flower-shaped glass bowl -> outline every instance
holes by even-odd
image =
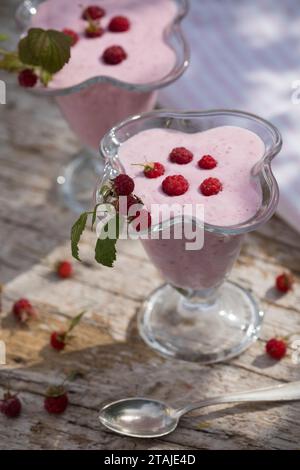
[[[102,174],[103,168],[101,162],[95,157],[101,137],[116,123],[130,115],[149,111],[154,108],[157,98],[157,90],[168,85],[176,80],[184,73],[189,63],[189,49],[181,29],[181,21],[186,16],[188,9],[188,0],[170,0],[175,2],[177,6],[177,13],[171,24],[167,25],[164,32],[164,40],[175,53],[175,60],[173,68],[165,75],[154,81],[149,76],[149,83],[130,83],[105,75],[92,77],[81,83],[63,88],[41,87],[34,88],[33,92],[54,97],[68,123],[86,147],[76,156],[66,168],[62,169],[58,180],[61,184],[60,188],[64,195],[66,203],[76,212],[80,212],[88,207],[91,199],[90,195],[95,182],[95,174]],[[19,7],[16,14],[17,23],[23,32],[27,31],[40,6],[45,0],[25,0]]]
[[[265,152],[262,159],[256,163],[252,170],[251,178],[256,179],[261,189],[261,204],[256,214],[248,220],[234,226],[221,226],[208,224],[193,218],[189,221],[204,231],[204,246],[197,251],[185,249],[187,240],[183,237],[178,239],[171,235],[167,240],[163,235],[165,230],[183,223],[182,216],[177,216],[151,226],[147,238],[141,240],[150,259],[167,282],[150,296],[143,305],[138,320],[140,333],[147,343],[162,354],[190,361],[206,363],[220,361],[238,354],[256,340],[263,317],[263,313],[255,300],[249,292],[235,283],[226,280],[238,255],[245,234],[258,228],[271,217],[277,206],[279,194],[278,187],[271,169],[271,161],[281,148],[281,138],[277,129],[270,123],[254,115],[238,111],[218,110],[199,112],[176,112],[163,110],[131,117],[112,129],[102,140],[100,151],[106,162],[104,173],[104,180],[113,178],[125,170],[118,156],[119,148],[126,140],[145,129],[158,128],[166,128],[188,133],[194,133],[224,125],[236,126],[251,130],[261,138],[265,146]]]

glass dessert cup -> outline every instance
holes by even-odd
[[[91,196],[91,190],[95,185],[96,178],[103,174],[103,163],[97,158],[99,143],[102,136],[117,122],[124,119],[129,115],[138,114],[152,110],[156,106],[157,93],[159,89],[172,83],[182,75],[188,66],[189,62],[189,50],[181,29],[181,21],[186,16],[188,9],[188,0],[175,0],[178,7],[177,16],[165,31],[165,40],[175,52],[175,63],[173,69],[166,75],[159,80],[140,84],[129,83],[107,76],[97,76],[71,87],[57,89],[33,88],[32,92],[54,97],[63,115],[71,128],[85,146],[78,155],[74,156],[66,167],[62,168],[57,179],[58,186],[66,205],[74,211],[79,213],[90,208]],[[46,0],[25,0],[19,7],[16,14],[16,20],[22,31],[27,31],[30,26],[32,18],[37,12],[38,6]]]
[[[138,316],[138,325],[141,336],[147,344],[161,354],[183,360],[201,363],[213,363],[234,357],[243,351],[257,339],[264,314],[252,295],[242,287],[227,278],[239,253],[245,234],[258,228],[272,216],[277,206],[279,195],[278,187],[271,169],[271,162],[281,148],[281,137],[277,129],[270,123],[254,115],[238,111],[218,110],[199,112],[176,112],[163,110],[132,117],[113,128],[102,140],[100,151],[106,162],[103,181],[125,171],[118,157],[118,147],[132,136],[144,130],[154,128],[166,128],[189,133],[204,131],[215,127],[227,125],[242,127],[252,131],[261,138],[265,146],[264,156],[253,166],[251,177],[255,179],[261,190],[261,204],[256,214],[248,220],[237,225],[227,226],[210,225],[195,218],[186,221],[197,227],[204,234],[204,243],[202,248],[197,250],[186,250],[186,238],[176,239],[172,235],[176,226],[184,222],[180,215],[152,226],[146,234],[141,232],[142,243],[150,259],[167,282],[152,293],[143,305]],[[166,230],[170,230],[171,237],[165,240],[163,235]]]

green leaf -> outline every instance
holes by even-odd
[[[95,260],[99,263],[107,267],[112,267],[114,262],[116,259],[116,242],[119,237],[120,227],[120,221],[118,213],[111,219],[109,221],[103,228],[100,237],[97,241],[95,249]],[[112,238],[104,237],[104,234],[108,232],[109,226],[111,224],[115,224],[116,230],[116,238]]]
[[[77,220],[72,227],[71,232],[71,246],[72,256],[79,261],[81,261],[79,257],[79,250],[78,245],[82,234],[86,226],[87,220],[89,213],[87,212],[83,212]]]
[[[1,33],[0,34],[0,42],[4,42],[4,41],[8,40],[8,35]]]
[[[83,311],[80,313],[71,320],[67,333],[70,333],[78,324],[81,320],[81,319],[85,313],[85,311]]]
[[[47,87],[49,82],[52,80],[53,75],[46,71],[42,69],[40,73],[40,80],[43,85]]]
[[[69,61],[71,53],[70,52],[72,39],[70,37],[60,31],[52,30],[44,30],[40,28],[31,28],[28,32],[27,36],[19,41],[19,56],[21,61],[26,64],[37,66],[39,66],[47,72],[53,74],[62,69],[65,64]]]
[[[10,52],[12,53],[6,53],[0,61],[0,68],[9,72],[18,72],[24,69],[25,65],[20,61],[16,53]],[[0,53],[1,55],[1,50]]]

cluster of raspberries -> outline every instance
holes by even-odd
[[[189,184],[186,178],[178,173],[174,175],[168,176],[162,181],[162,189],[168,196],[178,196],[184,194],[189,189]],[[194,156],[192,152],[184,147],[176,147],[169,153],[169,160],[173,163],[181,165],[189,164],[193,160]],[[203,180],[199,187],[200,192],[205,196],[210,196],[218,194],[222,189],[222,184],[218,178],[209,177]],[[148,163],[148,162],[143,165],[144,169],[144,175],[149,178],[156,178],[164,175],[165,171],[164,165],[158,162],[154,162]],[[198,162],[198,167],[205,170],[211,170],[217,166],[217,160],[210,155],[204,155]]]

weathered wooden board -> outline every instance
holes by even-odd
[[[0,368],[0,387],[3,391],[8,379],[13,390],[19,391],[24,406],[20,419],[8,421],[0,415],[0,449],[212,449],[300,449],[300,402],[278,406],[218,406],[186,416],[177,431],[167,437],[150,441],[122,438],[104,430],[98,422],[97,412],[102,403],[110,399],[135,395],[150,395],[177,404],[212,394],[263,386],[300,379],[300,365],[293,364],[289,356],[277,364],[264,355],[265,342],[271,335],[300,333],[300,237],[276,217],[259,232],[249,236],[231,277],[253,291],[261,301],[266,312],[266,317],[260,340],[241,356],[227,363],[205,367],[161,358],[152,352],[140,339],[136,330],[136,314],[143,299],[162,282],[138,242],[122,242],[116,269],[102,268],[89,263],[94,234],[86,233],[82,246],[82,256],[88,262],[75,265],[75,275],[71,280],[59,281],[53,274],[53,266],[57,260],[70,256],[68,238],[74,216],[60,205],[54,182],[60,168],[80,146],[67,127],[54,103],[26,92],[15,85],[15,77],[3,76],[7,82],[7,105],[0,105],[0,247],[0,281],[4,286],[0,336],[6,343],[8,364]],[[59,417],[52,417],[43,411],[43,393],[49,384],[58,383],[69,371],[78,369],[85,375],[70,384],[70,406],[65,414]],[[48,347],[50,331],[64,326],[67,320],[84,308],[87,312],[72,342],[60,355]],[[17,326],[9,313],[13,301],[20,296],[29,297],[39,311],[39,319],[28,328]],[[292,269],[297,281],[294,291],[279,298],[272,288],[275,276],[284,269]],[[1,32],[13,30],[12,12],[18,0],[2,0],[0,7]]]

